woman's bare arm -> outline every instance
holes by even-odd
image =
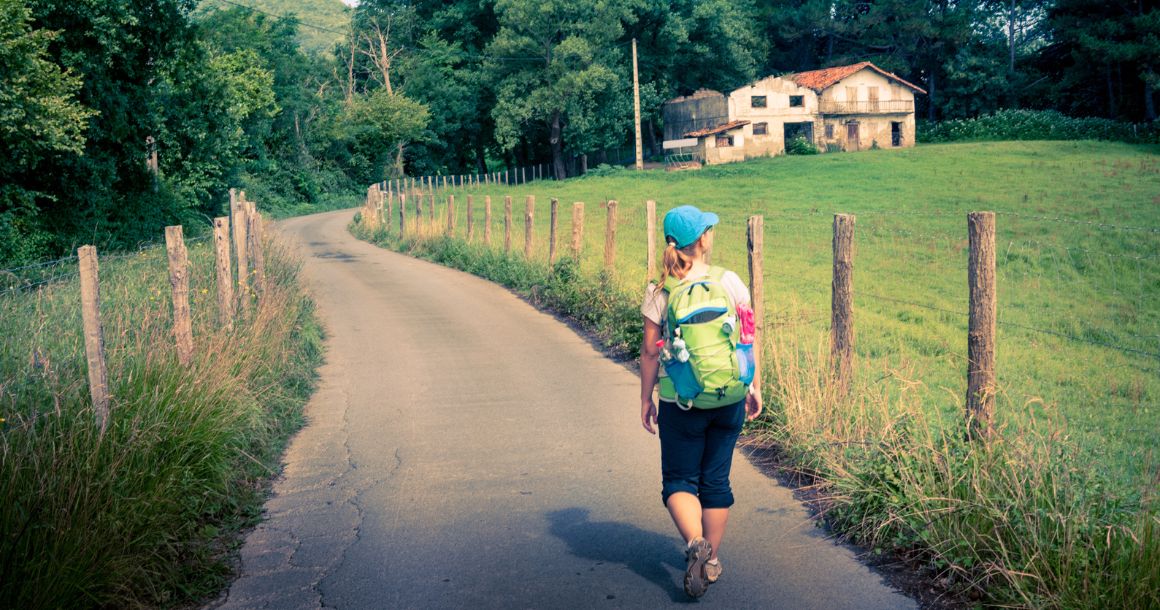
[[[640,355],[641,397],[641,419],[643,428],[650,433],[655,433],[654,426],[656,419],[656,406],[653,400],[653,391],[658,379],[660,349],[656,344],[661,338],[661,329],[659,325],[645,317],[644,322],[644,329]]]

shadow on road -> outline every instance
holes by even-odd
[[[584,508],[569,508],[551,512],[546,515],[550,525],[550,533],[565,542],[574,556],[612,564],[621,564],[648,581],[653,583],[669,594],[674,602],[692,602],[681,590],[680,581],[673,575],[672,569],[683,575],[684,571],[683,550],[676,537],[665,536],[624,523],[606,521],[596,522],[589,521],[589,510]]]

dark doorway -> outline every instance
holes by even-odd
[[[893,148],[902,146],[902,122],[891,122],[891,140]]]
[[[855,122],[851,122],[847,124],[847,150],[854,151],[860,150],[859,124]]]
[[[784,146],[788,147],[791,141],[799,137],[804,138],[811,146],[815,145],[813,134],[813,122],[797,122],[795,123],[784,123],[783,128],[783,142]]]

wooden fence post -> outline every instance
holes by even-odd
[[[473,209],[474,207],[473,196],[469,194],[466,196],[467,208],[466,212],[467,234],[467,240],[468,242],[472,241],[474,233],[474,214]]]
[[[549,245],[549,267],[554,267],[557,254],[557,246],[558,212],[559,202],[557,198],[550,198],[550,222]]]
[[[430,203],[428,210],[428,219],[431,233],[433,234],[437,232],[436,217],[436,199],[433,192],[429,194]]]
[[[421,235],[421,222],[424,216],[423,208],[424,202],[424,197],[420,194],[415,194],[416,202],[416,213],[414,221],[414,232],[417,237]]]
[[[394,200],[394,193],[388,190],[386,194],[385,210],[384,213],[383,218],[384,228],[388,234],[390,231],[390,227],[393,216]]]
[[[584,222],[584,202],[574,202],[573,206],[572,221],[572,238],[571,247],[573,258],[579,264],[582,251]]]
[[[535,199],[533,195],[527,195],[525,202],[525,239],[524,250],[525,258],[530,260],[532,256],[534,234],[533,230]]]
[[[173,310],[173,329],[179,362],[185,367],[191,364],[193,353],[192,325],[189,299],[189,265],[187,251],[184,243],[182,225],[165,227],[165,237],[168,259],[169,279],[171,286]]]
[[[647,249],[646,264],[647,273],[646,282],[650,281],[655,277],[656,267],[656,202],[653,200],[646,200],[646,219]]]
[[[526,184],[527,180],[526,167],[522,167],[520,168],[521,176],[521,183]]]
[[[406,194],[400,191],[399,196],[399,208],[398,212],[399,232],[399,237],[405,237],[406,233],[405,223],[406,213]]]
[[[248,202],[248,227],[250,254],[254,264],[256,288],[261,299],[261,292],[265,290],[266,284],[264,253],[263,247],[264,229],[261,216],[256,209],[256,205],[252,202]],[[377,228],[377,217],[375,223]]]
[[[448,237],[453,237],[454,233],[455,215],[455,201],[453,193],[448,195],[447,214],[447,223],[446,232]]]
[[[618,204],[615,200],[611,200],[606,203],[607,209],[607,217],[605,237],[604,264],[605,269],[610,271],[614,268],[616,251],[615,247],[616,231],[616,225],[617,221],[616,214]]]
[[[234,304],[229,232],[229,220],[225,217],[214,218],[214,235],[217,287],[217,300],[219,316],[219,323],[227,329],[231,329],[234,315]]]
[[[492,207],[490,194],[485,197],[485,218],[484,237],[485,245],[490,247],[492,242]]]
[[[852,371],[852,359],[855,336],[854,331],[853,306],[853,271],[855,216],[847,214],[834,214],[832,250],[833,254],[832,289],[831,362],[833,375],[842,397],[848,392]]]
[[[376,230],[383,226],[383,213],[385,205],[385,194],[377,183],[375,186],[374,210],[375,228]]]
[[[362,224],[366,227],[373,230],[375,228],[374,223],[375,219],[374,214],[375,186],[373,185],[368,188],[366,200],[363,207]]]
[[[248,237],[246,215],[243,202],[239,202],[238,208],[232,215],[235,256],[237,263],[237,275],[238,297],[241,301],[243,311],[248,311],[250,307],[249,268],[247,247]]]
[[[96,248],[89,244],[78,249],[78,258],[80,282],[83,329],[91,399],[97,424],[102,436],[107,428],[109,416],[109,395],[100,308],[98,260]]]
[[[504,251],[505,255],[510,254],[511,244],[512,216],[512,200],[510,196],[505,196],[505,211],[504,224],[505,228],[504,241]]]
[[[750,216],[747,225],[747,235],[749,282],[751,297],[751,304],[754,314],[755,332],[753,352],[757,374],[752,383],[755,392],[760,396],[761,384],[761,372],[763,325],[764,320],[763,249],[764,234],[763,215]]]
[[[991,212],[975,212],[968,215],[969,252],[968,271],[969,297],[968,360],[966,418],[969,438],[987,437],[991,433],[996,382],[995,369],[995,341],[997,314],[997,300],[995,278],[996,261],[995,240],[995,214]]]

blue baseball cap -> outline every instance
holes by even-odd
[[[675,241],[676,248],[684,248],[697,241],[706,230],[716,225],[719,221],[719,217],[713,213],[703,212],[691,204],[674,208],[666,213],[663,223],[664,234],[667,241]]]

